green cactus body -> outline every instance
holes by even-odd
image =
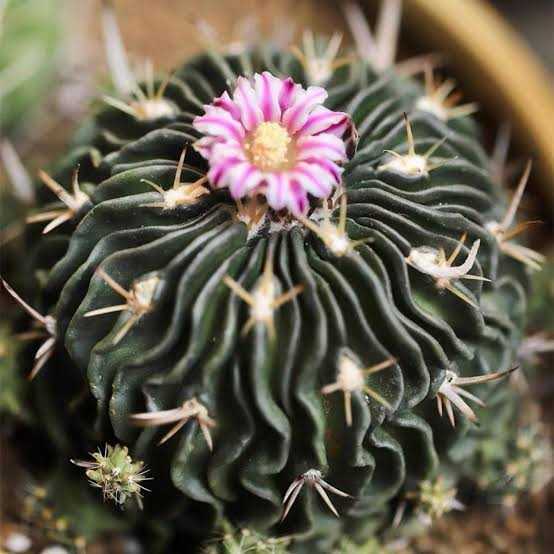
[[[266,214],[250,229],[237,215],[236,204],[225,190],[214,190],[185,205],[168,208],[146,206],[161,200],[145,179],[167,190],[172,186],[181,150],[201,138],[191,121],[241,75],[264,71],[307,85],[302,65],[288,52],[263,46],[234,57],[203,53],[175,72],[163,93],[163,110],[154,110],[155,119],[106,107],[81,129],[67,158],[59,165],[54,177],[68,187],[75,164],[80,162],[79,185],[89,198],[67,223],[40,239],[35,254],[37,272],[47,277],[38,305],[56,318],[57,353],[35,381],[38,411],[59,447],[73,457],[92,446],[118,440],[151,466],[152,492],[145,500],[145,513],[164,518],[194,541],[208,537],[223,519],[267,537],[289,536],[294,551],[329,552],[346,536],[354,543],[363,542],[392,517],[392,503],[423,481],[436,478],[442,465],[455,479],[487,429],[487,421],[512,410],[515,396],[505,380],[472,388],[483,399],[494,393],[502,399],[479,413],[483,424],[478,430],[455,408],[456,429],[437,412],[436,399],[448,369],[463,377],[508,370],[518,345],[525,308],[524,266],[503,255],[486,223],[499,220],[505,211],[505,197],[492,180],[474,123],[467,117],[446,121],[416,107],[422,87],[389,71],[379,75],[358,60],[338,68],[324,86],[329,94],[325,106],[350,114],[360,135],[357,153],[345,166],[343,184],[347,199],[347,241],[364,240],[337,256],[318,235],[295,220]],[[472,273],[492,280],[455,281],[466,302],[406,262],[414,248],[454,251],[463,233],[480,244]],[[274,292],[282,294],[301,284],[302,290],[273,312],[275,336],[260,322],[241,334],[250,309],[223,281],[226,275],[250,292],[260,280],[269,257],[272,261]],[[182,428],[161,447],[156,444],[167,429],[153,426],[140,430],[129,421],[132,414],[177,409],[192,398],[207,411],[193,411]],[[345,420],[344,389],[322,395],[321,388],[336,382],[339,363],[347,358],[351,372],[389,360],[388,366],[363,381],[374,396],[355,388],[351,393],[351,426]],[[384,149],[406,154],[408,142],[402,112],[408,112],[418,155],[444,138],[430,159],[445,162],[424,172],[401,172]],[[335,516],[307,480],[282,524],[283,498],[291,482],[311,469],[321,472],[324,481],[350,497],[328,493],[340,517]],[[206,161],[189,146],[180,182],[195,182],[207,171]],[[99,268],[134,297],[122,298],[97,272]],[[128,302],[122,311],[91,317],[89,312]],[[94,397],[74,408],[84,386]],[[463,246],[454,266],[467,258],[470,247]],[[330,221],[338,221],[339,201]]]

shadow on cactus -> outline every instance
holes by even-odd
[[[391,523],[398,500],[439,478],[445,466],[453,482],[475,452],[474,443],[487,433],[487,419],[475,426],[491,391],[500,396],[487,415],[516,406],[517,395],[506,379],[521,337],[527,272],[538,265],[539,257],[513,243],[512,221],[529,172],[510,206],[493,177],[469,109],[438,111],[433,103],[444,101],[445,87],[427,90],[391,70],[379,72],[355,55],[314,74],[306,56],[262,44],[237,54],[202,53],[162,80],[140,83],[133,98],[110,98],[77,137],[72,152],[44,182],[60,201],[31,216],[35,270],[47,278],[28,305],[54,320],[48,357],[34,381],[37,412],[60,451],[72,459],[107,443],[127,444],[84,464],[91,480],[119,504],[141,492],[135,478],[122,489],[111,465],[107,475],[102,465],[117,451],[125,455],[125,476],[143,475],[126,453],[148,462],[151,492],[144,496],[145,518],[164,520],[195,542],[210,538],[225,522],[293,551],[330,552],[344,541],[359,545]],[[225,540],[240,542],[241,536],[231,532]],[[32,229],[49,220],[42,235]],[[449,505],[459,506],[449,488]]]

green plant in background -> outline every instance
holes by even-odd
[[[551,250],[541,271],[533,274],[528,318],[530,327],[536,330],[540,330],[544,333],[554,334],[554,316],[551,310],[545,310],[545,306],[552,305],[554,298],[554,254]]]
[[[39,2],[31,0],[4,0],[0,6],[0,40],[2,46],[0,50],[0,103],[3,107],[0,111],[0,126],[3,136],[8,136],[16,129],[23,124],[32,113],[32,109],[44,101],[45,97],[56,78],[56,71],[61,61],[61,41],[63,33],[63,21],[60,17],[65,4],[65,0],[46,0]]]
[[[142,470],[127,454],[149,463],[152,491],[145,500],[143,522],[163,525],[191,549],[223,529],[223,541],[204,543],[208,552],[280,552],[380,551],[374,533],[391,525],[399,502],[411,503],[414,515],[437,516],[460,505],[454,487],[460,479],[478,481],[483,471],[482,445],[508,453],[499,463],[508,469],[515,459],[504,446],[513,434],[520,397],[507,378],[520,343],[526,308],[527,272],[536,267],[538,256],[523,259],[510,230],[528,172],[511,204],[492,179],[476,126],[465,110],[458,113],[428,107],[446,99],[389,69],[381,70],[354,55],[335,63],[336,38],[328,45],[322,40],[301,55],[263,44],[235,53],[200,53],[160,82],[152,78],[136,87],[132,98],[110,99],[80,131],[69,154],[43,181],[60,201],[30,217],[32,222],[52,220],[42,229],[28,225],[37,294],[24,302],[52,318],[49,341],[34,357],[50,355],[31,385],[36,415],[56,452],[69,459],[115,439],[122,444],[84,463],[89,478],[119,504],[140,493]],[[326,72],[318,65],[317,86],[312,86],[315,56],[329,64]],[[138,518],[130,504],[125,513]]]

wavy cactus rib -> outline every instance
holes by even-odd
[[[69,220],[39,239],[35,268],[48,276],[38,307],[56,320],[56,353],[39,377],[44,418],[59,444],[75,456],[78,445],[110,441],[114,435],[152,467],[152,494],[145,499],[145,511],[158,518],[169,512],[192,537],[207,538],[224,519],[269,537],[289,536],[293,551],[329,552],[346,536],[355,543],[369,539],[381,523],[391,520],[394,500],[422,482],[433,481],[443,466],[453,474],[476,453],[471,447],[487,429],[487,416],[478,431],[458,412],[455,429],[436,412],[436,397],[449,374],[473,378],[508,370],[519,341],[525,306],[525,270],[503,252],[486,222],[501,220],[506,199],[492,180],[474,123],[468,117],[442,118],[417,106],[425,90],[391,71],[377,74],[363,60],[341,60],[324,80],[327,107],[350,115],[360,135],[356,154],[345,165],[340,191],[322,204],[312,199],[307,215],[274,212],[258,198],[233,200],[225,190],[213,190],[203,177],[209,169],[204,159],[189,146],[202,138],[192,123],[216,97],[236,86],[238,77],[264,71],[306,85],[309,77],[295,54],[265,46],[248,49],[239,55],[207,53],[192,59],[168,78],[146,84],[131,100],[110,101],[82,131],[54,179],[68,187],[75,164],[80,163],[79,180],[89,199]],[[515,397],[504,379],[476,390],[485,401],[490,390],[502,398],[501,407],[509,412]],[[298,476],[317,475],[334,491],[331,507],[312,485],[300,491]],[[68,417],[70,401],[81,393],[81,374],[96,402],[93,410],[81,408]],[[382,368],[357,374],[341,387],[345,394],[326,394],[330,383],[342,383],[345,359],[355,368]],[[185,183],[202,187],[188,202],[169,202],[166,197]],[[413,253],[432,252],[431,265],[444,273],[422,270]],[[283,504],[289,484],[296,483],[294,503],[284,520]],[[148,110],[138,104],[161,100],[172,109]],[[418,157],[419,169],[403,170],[407,156]],[[152,284],[142,305],[137,299],[143,283]],[[164,438],[164,423],[178,424]],[[499,404],[491,403],[487,409],[494,418]],[[189,409],[192,400],[206,414]]]

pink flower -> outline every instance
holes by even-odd
[[[196,117],[193,124],[205,136],[196,142],[195,148],[209,163],[208,179],[214,188],[229,188],[234,199],[264,194],[270,207],[276,210],[287,208],[294,214],[305,214],[309,207],[308,193],[317,198],[327,198],[341,181],[342,163],[348,160],[348,151],[358,138],[350,117],[345,113],[332,111],[323,106],[327,93],[323,88],[312,86],[305,89],[290,78],[283,80],[275,77],[268,72],[254,75],[253,83],[243,77],[239,77],[232,97],[226,92],[205,108],[205,115]]]

